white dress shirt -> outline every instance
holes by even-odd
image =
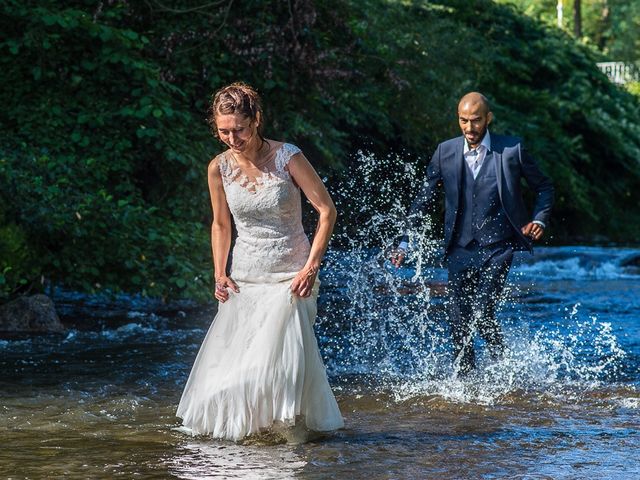
[[[475,179],[486,157],[487,152],[491,150],[491,140],[489,131],[487,130],[480,145],[473,149],[469,145],[465,137],[463,154],[466,162],[470,169]]]

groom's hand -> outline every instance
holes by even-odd
[[[523,235],[535,241],[539,240],[543,236],[544,232],[544,227],[537,223],[531,222],[522,227],[521,231],[522,231]]]
[[[390,260],[395,267],[397,268],[401,266],[404,260],[406,253],[405,251],[401,249],[397,249],[392,252],[390,256]]]

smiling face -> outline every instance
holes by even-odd
[[[241,153],[249,150],[259,138],[257,131],[260,116],[258,114],[256,120],[253,121],[245,115],[237,113],[232,114],[220,114],[215,116],[215,121],[218,137],[235,153]]]
[[[213,97],[208,120],[216,136],[234,152],[238,154],[255,149],[263,143],[262,130],[263,117],[260,97],[254,89],[246,84],[238,82],[226,86],[217,91]]]
[[[475,148],[481,143],[492,120],[492,114],[486,101],[480,94],[467,94],[460,102],[458,108],[458,119],[461,130],[471,148]]]

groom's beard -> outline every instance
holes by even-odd
[[[486,128],[481,131],[471,130],[463,132],[466,139],[469,145],[474,147],[480,144],[486,133]]]

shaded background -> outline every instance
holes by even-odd
[[[522,135],[545,171],[554,179],[558,197],[549,242],[612,242],[636,244],[640,228],[640,139],[638,85],[615,86],[594,65],[601,60],[637,61],[639,2],[582,0],[582,30],[577,33],[567,0],[565,29],[554,26],[555,2],[467,0],[401,1],[396,0],[184,1],[3,1],[0,5],[0,82],[0,299],[55,285],[81,291],[125,291],[165,298],[208,298],[211,279],[209,229],[210,216],[205,171],[209,160],[222,149],[209,131],[205,119],[210,94],[225,83],[240,80],[253,84],[264,97],[268,136],[298,144],[332,185],[339,181],[359,149],[381,156],[391,151],[406,157],[407,163],[423,169],[438,142],[457,134],[455,108],[458,98],[468,90],[481,90],[491,99],[496,119],[493,131]],[[400,185],[399,196],[408,203],[416,185]],[[340,223],[358,225],[351,211],[341,211]]]

